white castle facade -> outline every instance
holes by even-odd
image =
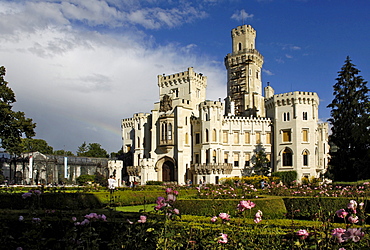
[[[133,152],[132,166],[127,166],[127,172],[131,181],[135,180],[143,184],[151,180],[184,184],[190,180],[194,183],[219,183],[220,178],[249,175],[253,173],[253,157],[257,147],[264,148],[271,165],[271,171],[297,171],[299,180],[303,177],[318,177],[325,172],[328,161],[328,123],[319,123],[318,117],[319,97],[315,92],[292,92],[275,95],[272,86],[265,87],[262,94],[262,74],[263,57],[255,48],[256,31],[249,25],[243,25],[232,30],[232,52],[224,58],[228,76],[227,89],[227,96],[223,102],[206,100],[207,77],[197,73],[191,67],[186,71],[171,75],[158,75],[159,102],[155,103],[151,113],[135,113],[132,118],[122,120],[123,153]]]

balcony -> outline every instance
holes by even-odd
[[[127,166],[127,172],[129,176],[140,176],[141,174],[141,168],[138,166]]]
[[[222,163],[220,164],[192,164],[191,167],[191,171],[195,173],[196,174],[200,175],[219,174],[231,174],[233,167],[231,163]]]

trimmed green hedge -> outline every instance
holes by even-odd
[[[112,194],[113,198],[110,194],[109,192],[103,192],[93,193],[96,197],[101,202],[106,205],[110,204],[116,206],[126,206],[146,204],[155,203],[155,202],[159,196],[164,196],[164,191],[135,191],[128,189],[126,189],[122,191],[120,190],[116,191]],[[112,202],[111,203],[111,198],[112,198]]]
[[[287,211],[287,218],[291,218],[305,220],[311,220],[318,217],[318,213],[321,213],[334,216],[336,211],[347,208],[348,203],[352,199],[345,197],[332,197],[310,198],[311,197],[300,198],[283,198]],[[364,201],[365,205],[366,212],[369,213],[370,209],[366,205],[368,200]],[[357,209],[358,214],[363,212],[359,209]],[[358,203],[361,202],[357,200]]]
[[[175,204],[176,207],[179,208],[182,214],[194,215],[211,216],[216,216],[220,213],[227,213],[234,217],[238,215],[237,206],[240,200],[234,200],[226,199],[214,200],[191,199],[187,200],[177,200]],[[250,212],[246,211],[247,216],[253,217],[257,210],[262,210],[264,219],[265,218],[275,219],[280,218],[284,218],[287,211],[283,199],[279,198],[263,198],[259,199],[251,199],[256,205]]]
[[[26,208],[43,209],[62,209],[60,210],[69,209],[73,209],[77,210],[84,209],[93,209],[102,207],[102,203],[97,199],[95,195],[91,194],[81,193],[44,193],[40,195],[36,195],[34,194],[30,197],[23,199],[21,193],[14,193],[8,194],[4,193],[0,195],[0,209],[22,209]]]

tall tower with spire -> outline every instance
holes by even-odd
[[[237,116],[252,117],[265,117],[265,111],[264,98],[262,94],[262,84],[261,73],[263,62],[263,57],[255,48],[256,31],[249,25],[243,25],[231,30],[232,44],[232,52],[225,57],[225,64],[228,76],[226,106],[226,112]]]

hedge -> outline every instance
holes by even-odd
[[[31,197],[26,198],[22,198],[22,194],[18,193],[13,193],[9,194],[3,193],[5,194],[0,194],[0,209],[22,209],[26,208],[41,209],[72,209],[76,210],[83,209],[87,209],[102,208],[102,203],[97,199],[95,195],[91,194],[81,193],[44,193],[40,195],[33,194]]]
[[[188,200],[177,200],[175,204],[176,207],[179,208],[182,214],[193,215],[212,216],[216,216],[220,213],[227,213],[233,216],[238,216],[237,206],[240,200],[220,199],[211,200],[201,199],[190,199]],[[273,197],[275,198],[271,198],[251,199],[257,205],[250,211],[252,212],[247,211],[247,214],[251,213],[249,217],[253,217],[255,212],[260,209],[263,213],[263,217],[273,219],[284,218],[287,211],[283,199]]]
[[[336,197],[328,197],[314,198],[307,197],[303,198],[283,198],[287,211],[287,218],[291,218],[305,220],[311,220],[318,217],[319,213],[328,215],[332,215],[334,216],[336,211],[347,208],[350,198]],[[366,206],[368,202],[366,199],[364,202],[364,207],[369,214],[370,208]],[[356,209],[358,213],[364,213],[360,209]],[[357,201],[358,203],[361,201]]]

